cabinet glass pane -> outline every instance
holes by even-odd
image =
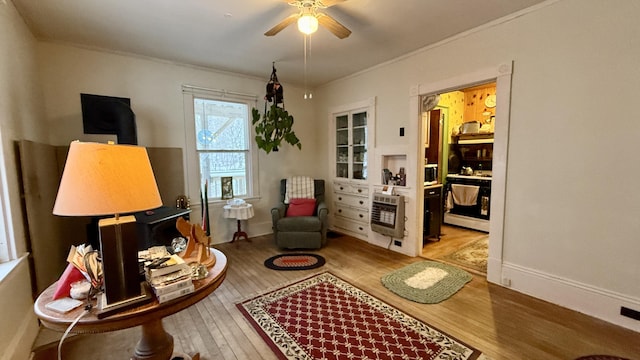
[[[341,116],[337,116],[336,119],[336,129],[347,129],[348,127],[348,115],[343,115]]]
[[[348,129],[342,129],[336,131],[336,145],[341,146],[343,145],[346,146],[348,145]]]
[[[353,139],[352,143],[354,146],[357,145],[365,145],[367,144],[367,140],[366,127],[360,127],[358,128],[354,128],[353,131]]]
[[[366,126],[367,124],[367,115],[366,110],[365,112],[355,113],[353,115],[353,127]]]
[[[336,149],[336,162],[348,164],[349,159],[348,150],[348,146],[338,146]]]
[[[336,176],[340,178],[348,178],[348,164],[344,163],[337,163],[336,166]]]
[[[354,145],[353,148],[353,162],[356,163],[366,163],[367,158],[366,155],[366,149],[365,145]]]
[[[364,180],[367,178],[367,169],[365,164],[359,163],[361,164],[354,164],[353,167],[353,172],[352,177],[353,179]]]

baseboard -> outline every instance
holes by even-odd
[[[501,275],[497,275],[498,271],[492,272],[490,281],[523,293],[555,304],[605,321],[640,333],[640,321],[620,315],[621,306],[640,311],[640,299],[630,297],[625,295],[572,280],[545,273],[532,269],[509,263],[503,263],[501,269]],[[490,268],[500,269],[500,264],[490,264]]]

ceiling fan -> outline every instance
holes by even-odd
[[[290,5],[298,8],[299,12],[291,15],[266,32],[264,36],[274,36],[288,26],[297,21],[299,30],[306,34],[310,34],[316,31],[319,23],[340,39],[344,39],[350,35],[351,31],[327,14],[316,11],[319,9],[324,9],[347,0],[284,0]]]

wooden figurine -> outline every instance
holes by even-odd
[[[181,257],[187,262],[197,262],[204,265],[209,268],[215,264],[216,260],[215,255],[210,250],[211,239],[202,229],[199,224],[191,224],[186,220],[180,217],[176,223],[176,228],[187,240],[187,245],[185,249],[177,255]]]

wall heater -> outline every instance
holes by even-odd
[[[373,197],[371,215],[371,229],[374,231],[387,236],[400,239],[404,237],[405,211],[405,207],[404,196],[400,195],[390,195],[379,193],[374,193]]]

